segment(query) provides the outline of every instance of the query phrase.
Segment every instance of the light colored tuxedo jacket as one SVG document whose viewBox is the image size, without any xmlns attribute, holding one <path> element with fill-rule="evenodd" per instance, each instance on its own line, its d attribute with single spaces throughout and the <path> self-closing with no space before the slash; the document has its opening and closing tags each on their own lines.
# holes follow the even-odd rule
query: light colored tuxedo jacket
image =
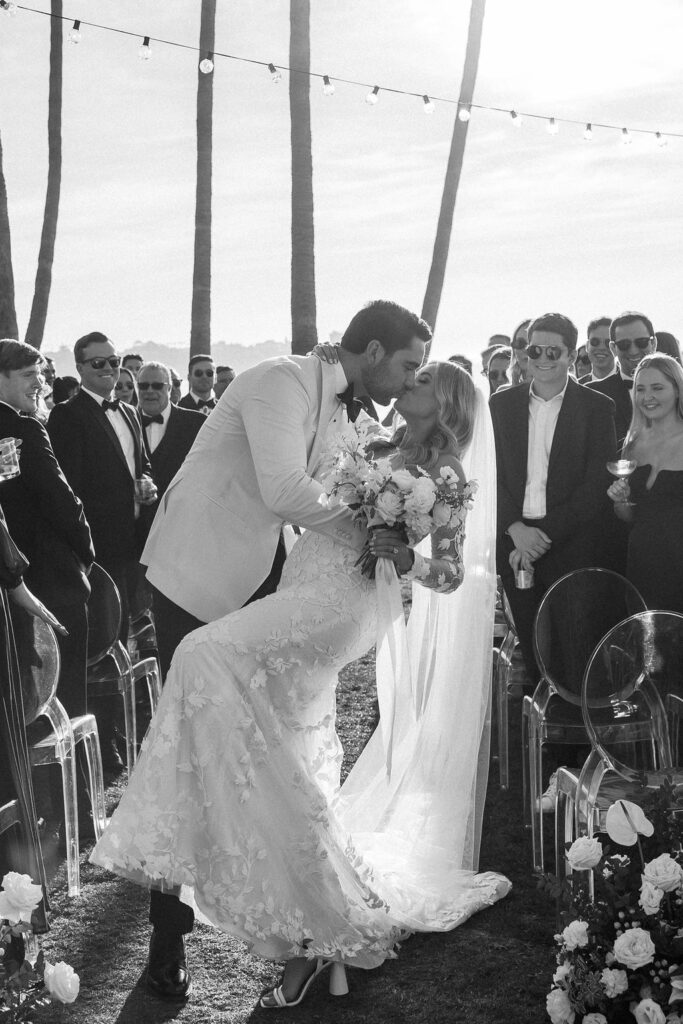
<svg viewBox="0 0 683 1024">
<path fill-rule="evenodd" d="M 237 376 L 204 424 L 190 452 L 162 498 L 142 556 L 150 582 L 168 598 L 203 621 L 213 621 L 241 607 L 269 574 L 283 522 L 334 536 L 339 541 L 359 549 L 361 537 L 348 509 L 325 509 L 318 501 L 323 486 L 312 478 L 319 462 L 327 428 L 340 403 L 336 395 L 337 368 L 316 358 L 290 356 L 267 360 Z"/>
</svg>

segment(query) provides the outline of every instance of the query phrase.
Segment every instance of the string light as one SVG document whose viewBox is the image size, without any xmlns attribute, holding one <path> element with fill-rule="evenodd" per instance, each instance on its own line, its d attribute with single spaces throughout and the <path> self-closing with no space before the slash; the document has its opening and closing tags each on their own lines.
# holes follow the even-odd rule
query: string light
<svg viewBox="0 0 683 1024">
<path fill-rule="evenodd" d="M 434 104 L 431 100 L 429 96 L 425 94 L 422 98 L 423 100 L 423 110 L 425 114 L 431 114 L 434 112 L 435 108 Z"/>
<path fill-rule="evenodd" d="M 513 109 L 510 113 L 511 121 L 515 127 L 521 127 L 523 122 L 522 116 Z"/>
<path fill-rule="evenodd" d="M 213 53 L 209 52 L 205 58 L 200 61 L 199 65 L 199 69 L 203 74 L 207 75 L 212 73 L 214 69 Z"/>
<path fill-rule="evenodd" d="M 468 122 L 471 117 L 471 111 L 469 106 L 459 105 L 458 114 L 457 113 L 458 119 L 462 122 Z"/>
<path fill-rule="evenodd" d="M 655 134 L 655 138 L 656 142 L 659 147 L 663 147 L 667 146 L 668 141 L 666 137 L 661 134 L 658 130 Z"/>
<path fill-rule="evenodd" d="M 68 38 L 69 42 L 73 44 L 78 44 L 81 40 L 80 24 L 81 24 L 79 20 L 75 20 L 73 24 L 72 28 L 69 33 Z"/>
<path fill-rule="evenodd" d="M 145 36 L 141 45 L 138 51 L 138 56 L 140 60 L 145 61 L 149 61 L 152 56 L 150 45 L 150 37 Z"/>
<path fill-rule="evenodd" d="M 282 77 L 281 71 L 273 64 L 269 62 L 268 67 L 273 83 L 277 83 L 281 81 Z"/>
<path fill-rule="evenodd" d="M 365 98 L 365 102 L 370 105 L 374 105 L 377 104 L 379 97 L 379 86 L 374 86 L 372 90 L 367 94 Z"/>
<path fill-rule="evenodd" d="M 559 127 L 554 117 L 551 117 L 548 122 L 547 129 L 548 134 L 553 135 L 557 135 L 559 131 Z"/>
<path fill-rule="evenodd" d="M 587 141 L 591 141 L 593 137 L 592 123 L 587 123 L 583 132 L 583 139 Z"/>
<path fill-rule="evenodd" d="M 323 74 L 323 91 L 324 95 L 329 96 L 334 95 L 335 91 L 335 86 L 330 80 L 329 76 Z"/>
<path fill-rule="evenodd" d="M 12 0 L 0 0 L 0 6 L 3 10 L 6 15 L 12 17 L 16 16 L 18 10 L 18 6 L 16 2 L 12 2 Z"/>
<path fill-rule="evenodd" d="M 623 145 L 628 145 L 632 143 L 632 138 L 628 128 L 622 128 L 621 133 L 621 141 Z"/>
</svg>

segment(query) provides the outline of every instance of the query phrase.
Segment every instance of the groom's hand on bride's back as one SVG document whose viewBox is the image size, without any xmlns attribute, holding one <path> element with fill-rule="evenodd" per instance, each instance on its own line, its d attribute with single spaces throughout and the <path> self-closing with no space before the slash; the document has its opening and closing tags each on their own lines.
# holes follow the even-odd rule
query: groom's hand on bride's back
<svg viewBox="0 0 683 1024">
<path fill-rule="evenodd" d="M 335 364 L 339 362 L 339 345 L 335 345 L 327 343 L 316 345 L 309 354 L 317 357 L 326 363 Z"/>
</svg>

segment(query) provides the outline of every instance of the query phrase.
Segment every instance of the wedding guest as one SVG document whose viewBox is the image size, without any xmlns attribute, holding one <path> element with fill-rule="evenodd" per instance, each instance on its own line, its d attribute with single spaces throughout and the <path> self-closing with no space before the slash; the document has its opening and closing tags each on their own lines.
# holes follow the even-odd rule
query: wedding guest
<svg viewBox="0 0 683 1024">
<path fill-rule="evenodd" d="M 131 369 L 126 368 L 122 366 L 120 370 L 120 376 L 115 386 L 115 397 L 119 400 L 135 407 L 138 407 L 138 397 L 136 385 L 136 379 Z"/>
<path fill-rule="evenodd" d="M 586 345 L 582 345 L 578 347 L 574 370 L 576 378 L 580 383 L 584 383 L 586 379 L 590 376 L 591 370 L 591 363 L 587 351 Z"/>
<path fill-rule="evenodd" d="M 614 503 L 614 511 L 621 520 L 630 524 L 626 575 L 640 592 L 649 608 L 662 609 L 683 613 L 683 476 L 683 367 L 671 356 L 657 353 L 645 357 L 635 370 L 633 414 L 622 455 L 636 462 L 637 467 L 629 480 L 619 480 L 612 484 L 607 493 Z"/>
<path fill-rule="evenodd" d="M 457 354 L 450 357 L 448 361 L 461 366 L 472 376 L 473 372 L 473 362 L 463 355 Z"/>
<path fill-rule="evenodd" d="M 158 362 L 148 362 L 142 366 L 138 379 L 141 419 L 159 500 L 161 498 L 190 450 L 198 433 L 207 419 L 201 413 L 176 407 L 170 402 L 171 376 L 168 367 Z M 144 516 L 151 523 L 156 504 L 145 507 Z"/>
<path fill-rule="evenodd" d="M 217 401 L 219 399 L 230 384 L 234 380 L 236 375 L 234 370 L 228 366 L 216 366 L 216 378 L 214 386 L 214 393 Z"/>
<path fill-rule="evenodd" d="M 588 375 L 579 378 L 580 383 L 587 383 L 604 379 L 615 372 L 615 357 L 610 347 L 610 331 L 611 317 L 602 316 L 593 319 L 589 322 L 587 330 L 587 351 L 590 364 L 590 371 Z"/>
<path fill-rule="evenodd" d="M 678 363 L 683 365 L 681 355 L 680 344 L 674 335 L 668 332 L 656 332 L 655 336 L 657 340 L 657 352 L 668 355 L 674 358 Z"/>
<path fill-rule="evenodd" d="M 172 366 L 168 366 L 171 377 L 171 385 L 170 400 L 172 404 L 177 405 L 180 400 L 181 396 L 182 380 L 177 371 Z"/>
<path fill-rule="evenodd" d="M 568 375 L 576 354 L 577 330 L 572 322 L 562 314 L 552 313 L 536 318 L 528 327 L 529 343 L 527 350 L 533 382 L 498 391 L 490 400 L 497 455 L 498 491 L 497 564 L 512 611 L 528 676 L 533 683 L 539 678 L 532 647 L 533 621 L 542 596 L 553 582 L 574 569 L 600 564 L 600 516 L 605 510 L 605 492 L 610 478 L 605 464 L 616 457 L 613 403 L 583 387 Z M 521 569 L 534 573 L 530 589 L 518 589 L 515 575 Z"/>
<path fill-rule="evenodd" d="M 71 718 L 86 712 L 87 602 L 90 591 L 87 575 L 94 558 L 91 535 L 81 502 L 71 489 L 54 455 L 48 434 L 34 414 L 42 383 L 40 353 L 31 346 L 15 340 L 2 340 L 0 344 L 0 437 L 14 437 L 21 440 L 19 476 L 3 481 L 0 495 L 9 531 L 30 563 L 24 574 L 25 582 L 41 602 L 51 609 L 69 632 L 58 637 L 62 664 L 58 694 Z"/>
<path fill-rule="evenodd" d="M 512 349 L 508 346 L 500 346 L 492 352 L 487 365 L 486 375 L 489 383 L 490 395 L 494 394 L 500 387 L 509 384 L 509 373 L 512 357 Z"/>
<path fill-rule="evenodd" d="M 189 409 L 208 415 L 216 404 L 216 400 L 212 393 L 215 379 L 215 370 L 213 360 L 209 355 L 198 354 L 190 358 L 188 368 L 189 393 L 178 401 L 179 408 Z"/>
<path fill-rule="evenodd" d="M 134 379 L 136 379 L 144 362 L 142 356 L 136 353 L 129 353 L 122 357 L 122 367 L 130 371 Z"/>
<path fill-rule="evenodd" d="M 53 386 L 52 396 L 53 402 L 53 406 L 69 400 L 78 392 L 80 386 L 79 381 L 74 377 L 68 375 L 63 377 L 56 377 Z"/>
<path fill-rule="evenodd" d="M 482 373 L 485 377 L 489 359 L 492 353 L 495 349 L 501 346 L 509 346 L 511 342 L 509 336 L 502 334 L 494 334 L 489 338 L 487 347 L 480 353 L 482 361 Z"/>
<path fill-rule="evenodd" d="M 43 356 L 43 360 L 42 371 L 45 383 L 42 398 L 47 409 L 51 410 L 54 404 L 53 397 L 53 388 L 56 377 L 56 371 L 54 361 L 51 357 Z"/>
<path fill-rule="evenodd" d="M 632 412 L 631 391 L 635 369 L 643 358 L 656 350 L 656 340 L 652 322 L 642 313 L 631 311 L 621 314 L 612 321 L 610 327 L 610 348 L 618 363 L 617 372 L 597 381 L 589 382 L 586 386 L 612 398 L 616 407 L 616 417 L 615 422 L 618 448 L 621 448 L 631 420 Z"/>
<path fill-rule="evenodd" d="M 525 319 L 517 325 L 513 332 L 511 344 L 514 356 L 514 362 L 510 372 L 512 386 L 530 380 L 530 374 L 528 358 L 526 351 L 528 344 L 528 329 L 531 319 Z"/>
</svg>

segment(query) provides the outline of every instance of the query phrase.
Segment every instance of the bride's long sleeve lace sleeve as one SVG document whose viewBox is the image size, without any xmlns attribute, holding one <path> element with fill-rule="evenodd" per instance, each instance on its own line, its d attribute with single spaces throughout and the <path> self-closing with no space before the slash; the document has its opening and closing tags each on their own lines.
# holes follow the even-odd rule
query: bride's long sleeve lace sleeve
<svg viewBox="0 0 683 1024">
<path fill-rule="evenodd" d="M 473 495 L 476 489 L 476 482 L 468 482 L 458 494 L 455 505 L 452 509 L 449 522 L 431 534 L 431 557 L 426 557 L 415 551 L 413 568 L 401 578 L 412 581 L 440 593 L 451 593 L 459 587 L 464 577 L 463 548 L 465 537 L 465 528 L 467 513 L 472 504 Z"/>
</svg>

